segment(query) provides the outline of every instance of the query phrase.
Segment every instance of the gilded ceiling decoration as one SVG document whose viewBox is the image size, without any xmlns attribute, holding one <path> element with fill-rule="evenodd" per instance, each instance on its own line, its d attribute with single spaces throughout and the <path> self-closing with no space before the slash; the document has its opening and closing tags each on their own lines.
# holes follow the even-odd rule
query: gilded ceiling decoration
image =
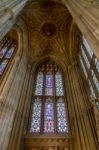
<svg viewBox="0 0 99 150">
<path fill-rule="evenodd" d="M 69 34 L 72 32 L 74 33 L 76 31 L 73 31 L 72 18 L 69 12 L 65 6 L 60 3 L 60 1 L 54 0 L 34 0 L 30 0 L 27 4 L 23 11 L 21 16 L 22 16 L 27 25 L 28 29 L 29 43 L 29 53 L 28 51 L 29 58 L 32 62 L 33 60 L 35 61 L 41 58 L 42 57 L 54 57 L 57 59 L 64 59 L 64 62 L 68 64 L 69 64 L 71 59 L 71 55 L 74 50 L 72 48 L 72 52 L 70 52 L 71 50 L 70 42 L 73 42 L 68 38 L 74 37 Z"/>
</svg>

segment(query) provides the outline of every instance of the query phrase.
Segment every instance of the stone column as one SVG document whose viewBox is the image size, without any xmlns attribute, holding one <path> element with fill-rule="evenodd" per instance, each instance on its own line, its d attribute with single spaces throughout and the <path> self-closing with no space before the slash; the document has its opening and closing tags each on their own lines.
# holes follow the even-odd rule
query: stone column
<svg viewBox="0 0 99 150">
<path fill-rule="evenodd" d="M 18 15 L 25 5 L 27 1 L 28 0 L 22 0 L 24 1 L 20 1 L 16 2 L 18 1 L 13 1 L 13 4 L 12 2 L 10 6 L 9 3 L 5 4 L 2 10 L 1 7 L 0 5 L 0 15 L 1 13 L 0 20 L 0 39 L 2 39 L 2 38 L 11 28 L 15 22 L 16 20 L 16 16 Z M 2 3 L 4 4 L 4 2 L 2 2 L 1 5 L 2 5 Z"/>
</svg>

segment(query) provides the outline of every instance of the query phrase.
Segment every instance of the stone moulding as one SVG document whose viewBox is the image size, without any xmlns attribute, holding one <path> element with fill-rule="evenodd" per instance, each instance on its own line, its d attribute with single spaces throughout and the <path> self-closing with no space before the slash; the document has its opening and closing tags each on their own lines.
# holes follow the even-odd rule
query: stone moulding
<svg viewBox="0 0 99 150">
<path fill-rule="evenodd" d="M 59 147 L 57 148 L 61 147 L 65 147 L 63 148 L 68 147 L 72 147 L 73 143 L 73 141 L 72 136 L 66 135 L 68 136 L 64 135 L 65 136 L 59 135 L 26 135 L 25 138 L 25 143 L 26 147 L 30 149 L 31 148 L 37 147 L 37 148 L 41 147 L 45 148 L 43 147 Z"/>
</svg>

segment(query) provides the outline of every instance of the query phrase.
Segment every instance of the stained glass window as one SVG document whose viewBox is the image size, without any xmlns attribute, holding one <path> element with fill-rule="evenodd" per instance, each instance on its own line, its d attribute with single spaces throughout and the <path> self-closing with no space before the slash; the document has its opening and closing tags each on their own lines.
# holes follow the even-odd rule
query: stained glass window
<svg viewBox="0 0 99 150">
<path fill-rule="evenodd" d="M 87 72 L 82 59 L 81 55 L 79 55 L 79 57 L 82 69 L 83 69 L 86 79 L 88 76 Z"/>
<path fill-rule="evenodd" d="M 82 42 L 80 46 L 80 50 L 79 57 L 81 65 L 82 68 L 86 77 L 86 79 L 88 83 L 90 89 L 90 93 L 91 97 L 95 98 L 93 99 L 98 99 L 99 93 L 99 78 L 98 80 L 99 72 L 99 60 L 98 60 L 93 52 L 93 51 L 87 41 L 83 35 L 82 37 Z"/>
<path fill-rule="evenodd" d="M 63 88 L 62 77 L 60 73 L 61 72 L 57 72 L 55 75 L 55 81 L 56 91 L 56 95 L 59 96 L 63 96 Z"/>
<path fill-rule="evenodd" d="M 35 85 L 34 90 L 32 103 L 33 103 L 31 107 L 32 112 L 31 113 L 30 125 L 29 132 L 33 134 L 34 133 L 41 133 L 46 134 L 51 133 L 67 133 L 69 132 L 68 128 L 67 119 L 67 111 L 66 106 L 64 100 L 64 88 L 63 84 L 62 73 L 59 67 L 55 64 L 48 61 L 40 65 L 38 68 L 36 75 Z M 58 102 L 57 100 L 58 98 Z"/>
<path fill-rule="evenodd" d="M 11 58 L 15 51 L 16 47 L 16 41 L 13 39 L 8 37 L 4 37 L 0 42 L 0 78 L 1 78 L 3 74 L 7 67 L 8 63 L 9 63 Z"/>
<path fill-rule="evenodd" d="M 36 86 L 35 95 L 42 95 L 43 89 L 43 73 L 41 72 L 39 72 L 37 76 L 37 81 Z"/>
<path fill-rule="evenodd" d="M 45 103 L 44 117 L 44 132 L 54 132 L 54 119 L 53 106 L 53 101 L 52 103 L 50 98 L 48 98 Z"/>
<path fill-rule="evenodd" d="M 53 75 L 51 73 L 47 73 L 46 76 L 46 86 L 45 91 L 46 95 L 50 96 L 53 95 Z"/>
<path fill-rule="evenodd" d="M 84 36 L 82 36 L 82 40 L 85 47 L 91 58 L 92 58 L 93 54 L 93 52 L 87 41 Z"/>
<path fill-rule="evenodd" d="M 83 56 L 85 61 L 88 68 L 90 68 L 90 64 L 88 59 L 82 46 L 81 47 L 81 52 Z"/>
<path fill-rule="evenodd" d="M 30 128 L 30 132 L 40 132 L 40 128 L 41 118 L 41 99 L 37 98 L 38 99 L 35 99 L 33 106 L 33 110 L 31 111 L 33 111 L 31 119 L 31 123 L 32 121 Z"/>
<path fill-rule="evenodd" d="M 6 60 L 3 60 L 0 64 L 0 75 L 2 75 L 7 65 L 8 61 L 9 60 L 4 59 Z"/>
<path fill-rule="evenodd" d="M 68 132 L 68 127 L 67 120 L 66 117 L 67 119 L 65 107 L 65 103 L 64 103 L 62 98 L 59 98 L 57 102 L 57 124 L 58 132 Z"/>
</svg>

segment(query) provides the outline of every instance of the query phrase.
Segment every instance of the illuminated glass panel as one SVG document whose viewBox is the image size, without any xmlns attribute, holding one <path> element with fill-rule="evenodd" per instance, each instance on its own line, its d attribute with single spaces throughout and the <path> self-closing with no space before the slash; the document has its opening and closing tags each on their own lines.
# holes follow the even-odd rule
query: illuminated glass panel
<svg viewBox="0 0 99 150">
<path fill-rule="evenodd" d="M 2 75 L 8 63 L 8 60 L 3 60 L 0 64 L 0 75 Z"/>
<path fill-rule="evenodd" d="M 83 61 L 81 57 L 81 55 L 79 55 L 79 57 L 82 69 L 83 69 L 86 79 L 88 76 L 87 72 L 83 63 Z"/>
<path fill-rule="evenodd" d="M 8 47 L 6 47 L 2 48 L 2 50 L 0 52 L 0 58 L 3 58 L 4 55 L 7 51 Z"/>
<path fill-rule="evenodd" d="M 99 60 L 96 58 L 95 57 L 95 62 L 96 68 L 99 74 Z"/>
<path fill-rule="evenodd" d="M 16 42 L 12 39 L 7 37 L 4 37 L 0 42 L 0 75 L 2 78 L 1 74 L 2 76 L 4 71 L 6 68 L 8 67 L 6 67 L 9 62 L 12 55 L 15 50 L 16 46 Z M 14 47 L 12 50 L 13 45 Z"/>
<path fill-rule="evenodd" d="M 90 64 L 88 59 L 86 55 L 82 46 L 81 47 L 81 51 L 84 59 L 89 70 L 90 67 Z"/>
<path fill-rule="evenodd" d="M 33 110 L 31 120 L 30 132 L 36 132 L 34 133 L 39 132 L 40 132 L 41 118 L 41 99 L 37 98 L 36 100 L 35 98 L 35 101 L 33 105 L 33 109 L 32 112 Z"/>
<path fill-rule="evenodd" d="M 35 95 L 39 95 L 39 96 L 43 94 L 42 91 L 43 93 L 43 73 L 41 72 L 39 72 L 37 76 L 37 78 L 36 82 L 37 80 L 36 84 Z"/>
<path fill-rule="evenodd" d="M 95 84 L 98 91 L 99 93 L 99 83 L 97 78 L 93 70 L 92 71 L 93 80 Z"/>
<path fill-rule="evenodd" d="M 8 49 L 12 42 L 11 38 L 10 40 L 9 40 L 5 43 L 4 47 L 1 48 L 0 53 L 0 58 L 3 58 Z"/>
<path fill-rule="evenodd" d="M 50 96 L 53 95 L 53 75 L 51 73 L 47 73 L 46 76 L 46 81 L 45 94 L 46 95 Z"/>
<path fill-rule="evenodd" d="M 91 83 L 89 79 L 88 82 L 90 87 L 91 95 L 94 99 L 96 99 L 96 96 Z"/>
<path fill-rule="evenodd" d="M 61 97 L 59 100 L 58 98 L 57 105 L 57 124 L 58 132 L 65 133 L 63 132 L 68 132 L 67 118 L 66 120 L 67 116 L 66 115 L 65 105 Z"/>
<path fill-rule="evenodd" d="M 63 88 L 62 77 L 60 73 L 61 72 L 57 72 L 55 75 L 55 80 L 56 92 L 56 96 L 63 96 Z"/>
<path fill-rule="evenodd" d="M 44 114 L 44 132 L 48 133 L 49 132 L 54 132 L 54 115 L 53 108 L 53 104 L 50 98 L 48 98 L 45 103 Z"/>
<path fill-rule="evenodd" d="M 62 75 L 58 66 L 49 62 L 41 65 L 40 66 L 38 69 L 39 71 L 36 75 L 36 79 L 35 84 L 36 82 L 34 93 L 34 99 L 35 101 L 33 105 L 32 116 L 30 127 L 29 129 L 30 133 L 39 133 L 41 130 L 41 134 L 43 132 L 44 134 L 53 133 L 67 133 L 68 131 L 67 123 L 67 119 L 65 107 L 64 103 L 62 100 L 64 99 L 62 99 L 64 95 L 63 90 L 63 84 Z M 56 99 L 59 98 L 60 98 L 57 103 Z M 38 102 L 37 99 L 40 99 Z M 56 92 L 53 91 L 55 90 Z M 56 111 L 53 110 L 55 109 Z"/>
<path fill-rule="evenodd" d="M 15 45 L 12 45 L 7 52 L 5 56 L 5 58 L 11 58 L 12 55 L 15 49 Z"/>
<path fill-rule="evenodd" d="M 83 38 L 83 43 L 85 47 L 91 58 L 92 58 L 93 54 L 93 52 L 88 43 L 84 37 L 83 35 L 82 40 Z"/>
</svg>

